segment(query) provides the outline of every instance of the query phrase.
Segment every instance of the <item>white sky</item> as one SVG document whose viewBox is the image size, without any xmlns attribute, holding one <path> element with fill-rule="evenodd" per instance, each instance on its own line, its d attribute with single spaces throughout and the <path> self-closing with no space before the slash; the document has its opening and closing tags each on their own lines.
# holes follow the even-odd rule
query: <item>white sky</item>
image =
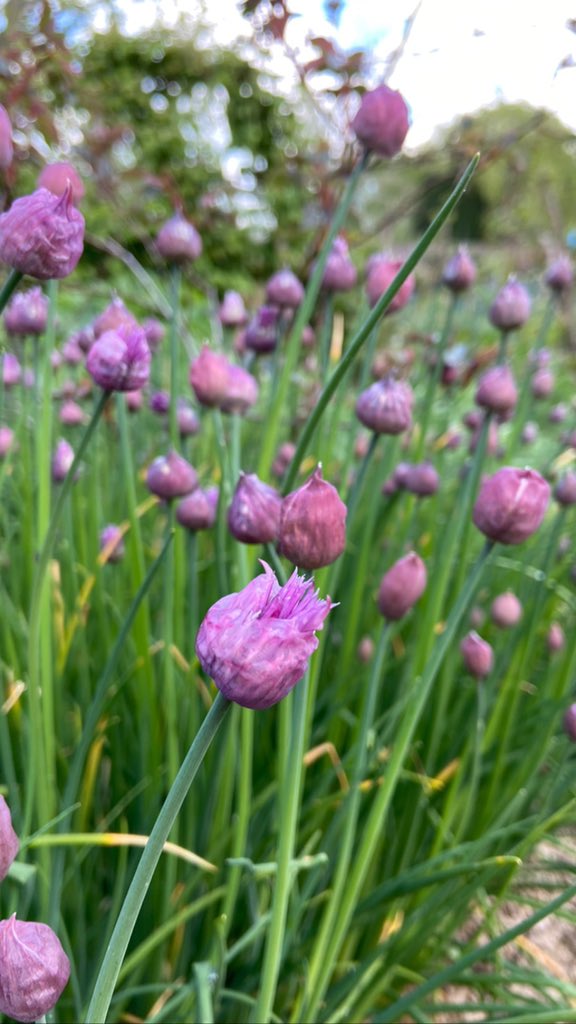
<svg viewBox="0 0 576 1024">
<path fill-rule="evenodd" d="M 557 70 L 560 63 L 569 56 L 576 62 L 576 35 L 565 26 L 570 17 L 576 17 L 576 6 L 572 0 L 423 0 L 404 53 L 388 84 L 401 91 L 412 109 L 412 125 L 407 141 L 411 148 L 429 139 L 435 128 L 451 121 L 454 117 L 499 101 L 524 101 L 549 109 L 576 131 L 576 66 Z M 307 36 L 320 34 L 335 38 L 343 49 L 366 48 L 375 58 L 375 84 L 384 70 L 386 58 L 400 41 L 404 22 L 414 8 L 418 0 L 348 0 L 338 30 L 325 19 L 322 0 L 291 0 L 290 9 L 301 16 L 289 22 L 288 42 L 305 60 L 311 56 L 306 47 Z M 127 29 L 133 33 L 152 24 L 161 9 L 163 20 L 173 22 L 180 12 L 193 14 L 197 0 L 117 0 L 117 5 L 125 11 Z M 217 41 L 228 44 L 248 34 L 247 22 L 239 13 L 236 0 L 207 0 L 206 7 Z M 278 56 L 278 71 L 285 66 Z"/>
</svg>

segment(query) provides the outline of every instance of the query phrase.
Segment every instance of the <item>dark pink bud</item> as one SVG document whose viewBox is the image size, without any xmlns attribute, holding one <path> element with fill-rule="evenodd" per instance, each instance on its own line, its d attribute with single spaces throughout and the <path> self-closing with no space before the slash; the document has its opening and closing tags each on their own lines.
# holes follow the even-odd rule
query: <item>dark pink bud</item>
<svg viewBox="0 0 576 1024">
<path fill-rule="evenodd" d="M 59 414 L 59 419 L 62 424 L 68 426 L 76 426 L 83 425 L 85 421 L 85 415 L 79 404 L 72 400 L 67 400 L 61 406 Z"/>
<path fill-rule="evenodd" d="M 60 440 L 57 444 L 53 454 L 51 466 L 52 474 L 52 478 L 55 483 L 60 483 L 65 480 L 72 465 L 74 458 L 74 451 L 69 443 L 65 440 Z"/>
<path fill-rule="evenodd" d="M 298 307 L 302 302 L 304 295 L 304 287 L 294 273 L 288 268 L 284 268 L 273 275 L 268 282 L 266 286 L 266 301 L 275 306 L 294 308 Z"/>
<path fill-rule="evenodd" d="M 504 467 L 483 482 L 473 510 L 473 520 L 478 529 L 493 541 L 508 544 L 519 544 L 526 540 L 538 529 L 544 517 L 550 497 L 550 486 L 539 473 L 530 469 L 520 469 L 513 467 Z"/>
<path fill-rule="evenodd" d="M 84 232 L 84 219 L 81 213 L 73 206 L 70 189 L 61 198 L 45 189 L 41 188 L 29 195 L 15 200 L 9 210 L 0 216 L 0 260 L 17 271 L 42 280 L 64 278 L 74 270 L 83 252 Z"/>
<path fill-rule="evenodd" d="M 226 412 L 245 412 L 258 398 L 258 388 L 255 378 L 245 370 L 230 363 L 225 356 L 212 350 L 208 346 L 204 346 L 199 355 L 192 363 L 190 369 L 190 383 L 199 402 L 207 407 L 217 407 Z"/>
<path fill-rule="evenodd" d="M 412 426 L 412 408 L 414 396 L 410 385 L 393 377 L 388 377 L 376 382 L 360 394 L 356 403 L 356 415 L 361 422 L 376 433 L 394 435 L 401 433 Z"/>
<path fill-rule="evenodd" d="M 144 332 L 139 326 L 131 327 L 121 325 L 115 330 L 110 330 L 99 336 L 92 346 L 87 356 L 86 367 L 95 382 L 106 391 L 114 391 L 127 392 L 139 389 L 146 385 L 149 379 L 151 355 Z"/>
<path fill-rule="evenodd" d="M 557 502 L 563 506 L 568 506 L 576 504 L 576 473 L 573 471 L 568 471 L 557 483 L 554 490 L 554 496 Z"/>
<path fill-rule="evenodd" d="M 284 442 L 279 448 L 277 452 L 271 468 L 273 474 L 276 478 L 281 479 L 291 463 L 296 451 L 296 446 L 291 442 Z"/>
<path fill-rule="evenodd" d="M 11 865 L 18 853 L 20 844 L 17 836 L 13 828 L 10 810 L 3 796 L 0 795 L 0 882 L 5 878 Z"/>
<path fill-rule="evenodd" d="M 563 727 L 566 734 L 571 741 L 576 742 L 576 702 L 575 704 L 570 705 L 566 711 L 563 718 Z"/>
<path fill-rule="evenodd" d="M 427 573 L 425 564 L 415 552 L 410 552 L 394 564 L 383 577 L 379 589 L 377 602 L 380 612 L 387 620 L 396 621 L 404 617 L 422 595 L 426 587 L 427 581 Z"/>
<path fill-rule="evenodd" d="M 376 260 L 372 260 L 366 283 L 366 294 L 370 308 L 374 307 L 389 287 L 403 264 L 401 260 L 393 260 L 383 256 Z M 410 299 L 415 289 L 415 277 L 411 273 L 403 283 L 386 310 L 386 316 L 403 309 Z"/>
<path fill-rule="evenodd" d="M 276 541 L 279 529 L 282 499 L 275 489 L 259 480 L 256 474 L 241 474 L 228 511 L 228 525 L 230 532 L 235 539 L 248 544 L 263 544 Z"/>
<path fill-rule="evenodd" d="M 554 388 L 555 379 L 551 370 L 545 367 L 540 367 L 533 375 L 531 381 L 531 387 L 532 395 L 537 399 L 543 399 L 547 398 L 551 395 Z"/>
<path fill-rule="evenodd" d="M 245 331 L 244 341 L 246 348 L 260 354 L 273 352 L 277 345 L 280 311 L 277 307 L 268 305 L 259 308 Z"/>
<path fill-rule="evenodd" d="M 219 310 L 219 320 L 224 327 L 239 327 L 244 326 L 247 322 L 248 316 L 242 296 L 237 291 L 231 290 L 227 290 L 225 294 Z"/>
<path fill-rule="evenodd" d="M 118 526 L 114 524 L 109 524 L 100 532 L 100 550 L 101 554 L 106 552 L 106 561 L 110 563 L 118 563 L 124 558 L 125 552 L 125 548 L 122 529 Z"/>
<path fill-rule="evenodd" d="M 4 315 L 5 326 L 8 334 L 19 336 L 39 336 L 45 332 L 48 313 L 48 301 L 40 287 L 35 287 L 25 291 L 21 291 L 16 293 L 6 308 Z"/>
<path fill-rule="evenodd" d="M 514 409 L 518 398 L 518 394 L 513 375 L 509 367 L 502 365 L 489 368 L 480 378 L 476 392 L 475 401 L 482 407 L 499 414 L 508 412 Z"/>
<path fill-rule="evenodd" d="M 346 506 L 341 500 L 335 488 L 322 478 L 322 467 L 318 466 L 305 484 L 285 497 L 282 503 L 278 544 L 278 551 L 295 565 L 303 569 L 313 570 L 328 565 L 335 561 L 344 550 L 346 539 Z"/>
<path fill-rule="evenodd" d="M 126 328 L 134 328 L 139 326 L 137 320 L 129 311 L 121 299 L 116 296 L 109 305 L 94 321 L 92 331 L 92 337 L 87 337 L 87 345 L 85 346 L 79 337 L 79 343 L 87 352 L 95 340 L 94 339 L 111 330 L 116 330 L 121 327 Z"/>
<path fill-rule="evenodd" d="M 196 413 L 187 403 L 179 400 L 177 411 L 177 422 L 179 435 L 183 438 L 197 434 L 200 428 L 200 422 Z"/>
<path fill-rule="evenodd" d="M 0 355 L 0 364 L 2 372 L 3 387 L 8 388 L 14 386 L 20 382 L 22 375 L 22 371 L 21 366 L 16 356 L 8 351 Z"/>
<path fill-rule="evenodd" d="M 73 202 L 77 206 L 84 196 L 85 191 L 83 182 L 78 173 L 72 165 L 66 162 L 59 162 L 44 166 L 37 180 L 37 188 L 43 188 L 58 196 L 63 196 L 70 187 Z"/>
<path fill-rule="evenodd" d="M 566 640 L 564 631 L 559 623 L 552 623 L 547 634 L 547 642 L 548 648 L 551 653 L 557 653 L 565 647 Z"/>
<path fill-rule="evenodd" d="M 216 518 L 217 502 L 213 502 L 209 493 L 199 488 L 181 500 L 177 508 L 176 517 L 179 524 L 192 532 L 208 529 L 213 526 Z"/>
<path fill-rule="evenodd" d="M 168 392 L 162 390 L 160 391 L 154 391 L 151 395 L 149 401 L 149 406 L 152 412 L 158 415 L 166 415 L 170 408 L 170 396 Z"/>
<path fill-rule="evenodd" d="M 505 629 L 513 627 L 521 620 L 522 614 L 522 606 L 519 600 L 514 593 L 510 591 L 506 591 L 496 597 L 492 603 L 490 612 L 493 623 L 500 628 Z"/>
<path fill-rule="evenodd" d="M 6 170 L 12 165 L 13 157 L 12 126 L 8 113 L 5 108 L 0 103 L 0 170 Z"/>
<path fill-rule="evenodd" d="M 156 240 L 156 247 L 160 255 L 169 262 L 181 263 L 198 259 L 202 251 L 202 242 L 199 234 L 196 229 L 181 213 L 177 213 L 165 223 L 158 233 Z"/>
<path fill-rule="evenodd" d="M 572 287 L 574 274 L 572 264 L 568 255 L 561 255 L 550 264 L 545 275 L 545 282 L 550 289 L 557 294 L 561 294 L 567 291 Z"/>
<path fill-rule="evenodd" d="M 492 669 L 493 665 L 493 650 L 490 644 L 483 640 L 476 632 L 472 631 L 463 639 L 460 645 L 460 649 L 466 668 L 475 678 L 480 679 L 486 677 Z"/>
<path fill-rule="evenodd" d="M 401 149 L 410 124 L 407 104 L 400 93 L 391 89 L 384 84 L 363 95 L 360 107 L 352 123 L 352 128 L 359 142 L 368 150 L 387 157 L 394 157 Z"/>
<path fill-rule="evenodd" d="M 223 412 L 241 414 L 245 412 L 256 402 L 258 395 L 258 386 L 256 380 L 249 372 L 238 366 L 231 364 L 227 392 L 222 401 L 220 407 Z"/>
<path fill-rule="evenodd" d="M 489 317 L 492 324 L 503 332 L 507 332 L 523 326 L 530 316 L 531 308 L 531 302 L 530 297 L 525 287 L 513 277 L 510 277 L 507 282 L 498 293 L 490 308 Z"/>
<path fill-rule="evenodd" d="M 434 495 L 438 490 L 440 479 L 438 474 L 431 462 L 426 462 L 419 464 L 410 464 L 404 475 L 403 484 L 405 489 L 416 496 L 423 497 Z"/>
<path fill-rule="evenodd" d="M 350 258 L 348 246 L 343 236 L 338 236 L 334 241 L 331 251 L 328 256 L 322 279 L 322 287 L 328 291 L 350 291 L 357 283 L 357 271 Z"/>
<path fill-rule="evenodd" d="M 459 293 L 464 291 L 471 287 L 475 280 L 477 275 L 476 266 L 465 246 L 460 246 L 454 256 L 449 260 L 444 269 L 442 277 L 442 283 L 454 293 Z"/>
<path fill-rule="evenodd" d="M 7 426 L 0 426 L 0 459 L 4 459 L 12 448 L 14 443 L 14 431 Z"/>
<path fill-rule="evenodd" d="M 321 629 L 331 607 L 330 599 L 320 600 L 313 588 L 313 581 L 304 579 L 295 572 L 282 588 L 269 566 L 262 562 L 265 571 L 239 592 L 224 597 L 211 607 L 200 627 L 196 642 L 196 653 L 203 668 L 227 699 L 251 709 L 265 709 L 276 703 L 288 694 L 304 675 L 311 655 L 319 644 L 315 632 Z"/>
<path fill-rule="evenodd" d="M 154 494 L 165 500 L 170 500 L 187 495 L 197 487 L 198 481 L 196 470 L 183 458 L 173 450 L 166 456 L 157 457 L 148 468 L 146 479 L 149 490 Z"/>
<path fill-rule="evenodd" d="M 0 975 L 0 1012 L 18 1021 L 31 1022 L 38 1020 L 53 1009 L 69 979 L 70 963 L 57 937 L 50 927 L 42 923 L 18 921 L 15 914 L 7 920 L 0 921 L 0 961 L 2 968 Z"/>
<path fill-rule="evenodd" d="M 144 330 L 147 342 L 151 351 L 155 352 L 165 336 L 165 327 L 160 321 L 154 318 L 147 318 L 142 323 L 142 329 Z"/>
</svg>

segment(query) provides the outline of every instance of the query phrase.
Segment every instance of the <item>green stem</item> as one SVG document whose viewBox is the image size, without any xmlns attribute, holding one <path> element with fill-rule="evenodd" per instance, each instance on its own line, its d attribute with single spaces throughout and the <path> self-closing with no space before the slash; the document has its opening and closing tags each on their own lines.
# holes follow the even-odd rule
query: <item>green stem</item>
<svg viewBox="0 0 576 1024">
<path fill-rule="evenodd" d="M 170 278 L 170 298 L 171 312 L 169 332 L 170 350 L 170 393 L 169 422 L 170 444 L 172 449 L 176 451 L 178 444 L 178 433 L 177 400 L 179 373 L 179 359 L 178 334 L 180 305 L 181 271 L 177 265 L 171 269 Z"/>
<path fill-rule="evenodd" d="M 4 310 L 12 295 L 18 286 L 23 277 L 22 273 L 16 270 L 11 270 L 9 275 L 0 291 L 0 313 Z"/>
<path fill-rule="evenodd" d="M 427 387 L 418 421 L 420 432 L 414 456 L 414 462 L 420 462 L 426 445 L 426 437 L 435 393 L 442 374 L 444 353 L 452 332 L 453 323 L 460 296 L 456 294 L 452 294 L 447 311 L 443 331 L 435 350 L 436 361 L 430 374 Z"/>
<path fill-rule="evenodd" d="M 162 807 L 140 859 L 117 921 L 96 981 L 91 1001 L 84 1019 L 91 1024 L 104 1024 L 126 951 L 147 892 L 167 838 L 208 749 L 229 709 L 232 704 L 219 692 L 192 744 Z"/>
</svg>

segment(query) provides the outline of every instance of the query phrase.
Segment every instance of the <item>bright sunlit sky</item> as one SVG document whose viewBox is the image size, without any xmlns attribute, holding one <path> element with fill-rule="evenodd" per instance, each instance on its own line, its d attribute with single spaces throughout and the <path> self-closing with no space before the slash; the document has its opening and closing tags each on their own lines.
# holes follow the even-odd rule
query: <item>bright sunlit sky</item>
<svg viewBox="0 0 576 1024">
<path fill-rule="evenodd" d="M 549 109 L 576 131 L 576 36 L 566 25 L 576 14 L 572 0 L 422 0 L 404 54 L 388 83 L 401 91 L 412 108 L 412 125 L 407 142 L 412 148 L 429 139 L 435 127 L 449 123 L 454 117 L 500 101 L 523 101 Z M 365 48 L 375 57 L 374 83 L 384 71 L 386 58 L 401 40 L 404 22 L 414 9 L 418 0 L 348 0 L 337 29 L 326 20 L 323 0 L 292 0 L 288 7 L 300 16 L 290 21 L 286 39 L 301 58 L 308 59 L 306 38 L 317 33 L 334 38 L 343 49 Z M 127 31 L 135 32 L 152 24 L 160 12 L 164 21 L 172 24 L 180 12 L 193 14 L 197 0 L 117 0 L 117 7 L 125 13 Z M 236 0 L 207 0 L 206 6 L 216 41 L 228 44 L 248 35 L 247 21 L 240 15 Z M 280 55 L 276 66 L 282 74 L 284 68 Z"/>
</svg>

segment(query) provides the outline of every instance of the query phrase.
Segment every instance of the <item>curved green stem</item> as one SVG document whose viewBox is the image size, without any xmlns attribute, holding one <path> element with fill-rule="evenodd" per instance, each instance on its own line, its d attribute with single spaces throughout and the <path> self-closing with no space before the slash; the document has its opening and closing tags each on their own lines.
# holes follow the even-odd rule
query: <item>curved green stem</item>
<svg viewBox="0 0 576 1024">
<path fill-rule="evenodd" d="M 0 292 L 0 313 L 4 310 L 12 295 L 18 286 L 23 277 L 22 273 L 13 269 L 6 280 Z"/>
</svg>

